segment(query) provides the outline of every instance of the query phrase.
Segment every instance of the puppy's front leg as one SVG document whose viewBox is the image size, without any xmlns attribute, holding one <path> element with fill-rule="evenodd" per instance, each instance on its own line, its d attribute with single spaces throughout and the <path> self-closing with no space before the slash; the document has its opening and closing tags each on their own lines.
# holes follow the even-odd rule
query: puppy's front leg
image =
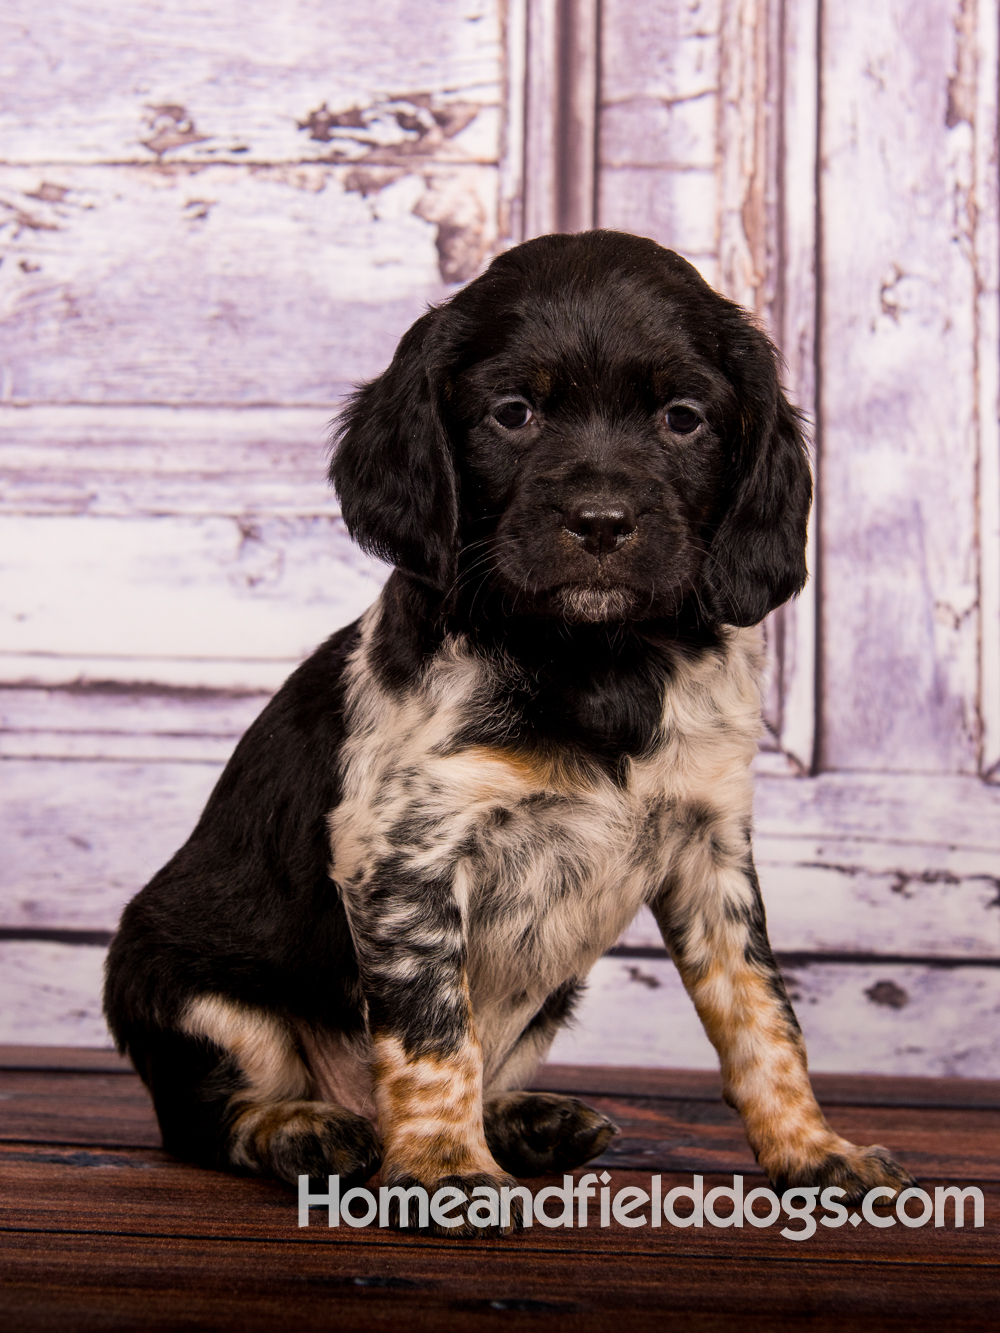
<svg viewBox="0 0 1000 1333">
<path fill-rule="evenodd" d="M 494 1161 L 486 1142 L 483 1125 L 482 1056 L 471 1009 L 466 973 L 466 950 L 461 910 L 452 886 L 439 881 L 407 885 L 407 877 L 375 875 L 360 904 L 351 911 L 371 1038 L 376 1108 L 384 1146 L 382 1174 L 387 1186 L 423 1186 L 430 1194 L 444 1186 L 456 1186 L 472 1202 L 474 1188 L 512 1186 L 517 1183 Z M 441 1233 L 456 1235 L 497 1230 L 498 1226 L 472 1227 L 464 1205 L 453 1212 L 463 1223 Z"/>
<path fill-rule="evenodd" d="M 846 1190 L 846 1202 L 857 1203 L 872 1186 L 885 1185 L 897 1190 L 915 1182 L 881 1147 L 859 1148 L 836 1134 L 827 1123 L 815 1099 L 808 1076 L 805 1045 L 767 938 L 763 905 L 749 847 L 727 853 L 718 831 L 699 848 L 687 848 L 682 869 L 666 884 L 652 907 L 667 945 L 721 1063 L 725 1098 L 741 1114 L 753 1153 L 779 1192 L 794 1185 L 841 1186 Z"/>
</svg>

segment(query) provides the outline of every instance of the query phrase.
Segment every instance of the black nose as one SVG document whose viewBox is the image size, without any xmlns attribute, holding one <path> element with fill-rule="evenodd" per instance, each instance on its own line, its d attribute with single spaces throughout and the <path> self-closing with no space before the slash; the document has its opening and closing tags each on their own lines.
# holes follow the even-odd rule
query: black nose
<svg viewBox="0 0 1000 1333">
<path fill-rule="evenodd" d="M 581 502 L 563 513 L 563 525 L 568 532 L 581 539 L 584 549 L 599 559 L 615 550 L 635 531 L 636 523 L 634 511 L 627 504 L 612 502 Z"/>
</svg>

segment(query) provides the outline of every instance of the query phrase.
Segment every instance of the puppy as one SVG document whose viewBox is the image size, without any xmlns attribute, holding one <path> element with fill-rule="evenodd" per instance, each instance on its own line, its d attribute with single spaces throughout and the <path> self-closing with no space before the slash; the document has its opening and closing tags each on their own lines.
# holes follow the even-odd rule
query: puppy
<svg viewBox="0 0 1000 1333">
<path fill-rule="evenodd" d="M 413 325 L 384 374 L 356 392 L 344 414 L 331 473 L 351 535 L 396 568 L 373 608 L 329 639 L 291 677 L 239 743 L 189 841 L 126 909 L 107 960 L 106 1013 L 113 1033 L 151 1090 L 167 1150 L 198 1163 L 294 1180 L 301 1174 L 362 1181 L 379 1167 L 387 1184 L 511 1185 L 511 1177 L 573 1168 L 603 1150 L 616 1127 L 577 1100 L 521 1091 L 568 1017 L 588 971 L 644 905 L 649 905 L 722 1064 L 726 1099 L 741 1113 L 752 1150 L 776 1187 L 841 1185 L 852 1202 L 876 1184 L 899 1188 L 911 1179 L 881 1148 L 857 1148 L 830 1130 L 811 1092 L 802 1037 L 769 945 L 751 850 L 751 764 L 760 731 L 760 639 L 751 627 L 802 587 L 811 479 L 798 419 L 779 388 L 774 350 L 743 312 L 713 292 L 687 262 L 651 242 L 615 232 L 540 237 L 499 256 L 485 274 Z"/>
</svg>

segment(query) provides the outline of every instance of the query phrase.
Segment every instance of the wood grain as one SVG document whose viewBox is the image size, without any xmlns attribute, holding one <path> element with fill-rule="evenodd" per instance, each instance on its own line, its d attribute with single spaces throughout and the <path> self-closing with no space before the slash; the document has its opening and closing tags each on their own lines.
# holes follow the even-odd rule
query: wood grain
<svg viewBox="0 0 1000 1333">
<path fill-rule="evenodd" d="M 502 40 L 500 7 L 489 0 L 426 0 L 417 16 L 402 0 L 385 0 L 375 24 L 368 12 L 306 0 L 282 9 L 223 0 L 208 9 L 190 0 L 151 10 L 139 0 L 122 0 L 111 9 L 92 0 L 67 0 L 59 6 L 59 23 L 39 30 L 36 10 L 24 0 L 13 0 L 4 7 L 4 63 L 16 94 L 7 99 L 0 118 L 5 160 L 29 165 L 170 160 L 273 162 L 359 156 L 369 144 L 414 145 L 419 128 L 404 129 L 388 111 L 362 125 L 309 126 L 309 116 L 325 105 L 332 115 L 362 111 L 415 92 L 498 111 Z M 497 157 L 498 117 L 492 115 L 489 133 L 473 135 L 472 152 Z M 167 106 L 184 113 L 176 118 L 156 109 Z"/>
<path fill-rule="evenodd" d="M 74 515 L 130 517 L 229 515 L 243 517 L 260 513 L 282 517 L 336 516 L 340 510 L 325 477 L 332 412 L 324 408 L 187 408 L 94 405 L 10 407 L 0 406 L 0 513 L 40 517 Z"/>
<path fill-rule="evenodd" d="M 400 336 L 430 301 L 447 295 L 437 243 L 440 227 L 451 228 L 456 264 L 464 245 L 464 279 L 482 264 L 496 236 L 496 167 L 462 164 L 417 172 L 380 166 L 369 169 L 306 164 L 261 167 L 165 163 L 147 166 L 63 166 L 47 184 L 60 202 L 31 201 L 40 188 L 38 169 L 0 166 L 0 195 L 10 217 L 30 220 L 7 224 L 0 347 L 6 401 L 61 403 L 335 404 L 348 387 L 384 369 Z"/>
<path fill-rule="evenodd" d="M 814 1072 L 810 1077 L 822 1106 L 894 1106 L 1000 1110 L 1000 1080 L 831 1074 Z M 660 1070 L 647 1067 L 581 1066 L 545 1063 L 531 1085 L 539 1089 L 593 1095 L 620 1095 L 684 1101 L 721 1101 L 720 1072 L 673 1068 Z M 104 1069 L 104 1052 L 85 1053 L 97 1068 Z M 0 1068 L 6 1059 L 20 1059 L 16 1053 L 20 1048 L 5 1048 L 15 1053 L 7 1057 L 0 1047 Z M 60 1061 L 74 1057 L 70 1050 L 57 1056 Z M 48 1057 L 43 1049 L 37 1057 L 41 1065 Z"/>
<path fill-rule="evenodd" d="M 315 1210 L 308 1229 L 297 1228 L 294 1195 L 282 1185 L 189 1168 L 151 1147 L 130 1146 L 132 1075 L 33 1071 L 2 1075 L 5 1106 L 21 1094 L 28 1139 L 0 1145 L 5 1280 L 0 1298 L 5 1328 L 189 1327 L 259 1329 L 286 1327 L 291 1316 L 300 1327 L 491 1328 L 506 1315 L 577 1329 L 660 1328 L 672 1315 L 697 1329 L 802 1327 L 911 1329 L 981 1327 L 993 1302 L 999 1269 L 994 1217 L 1000 1201 L 995 1154 L 988 1153 L 998 1109 L 958 1109 L 965 1084 L 937 1084 L 933 1095 L 950 1110 L 879 1105 L 836 1108 L 838 1126 L 871 1130 L 946 1174 L 923 1173 L 927 1188 L 956 1179 L 947 1169 L 982 1169 L 987 1222 L 984 1228 L 823 1228 L 798 1247 L 771 1228 L 627 1230 L 619 1224 L 571 1231 L 535 1227 L 517 1237 L 464 1243 L 374 1229 L 328 1228 Z M 704 1173 L 706 1189 L 743 1173 L 751 1185 L 760 1180 L 733 1115 L 697 1074 L 650 1075 L 648 1071 L 551 1070 L 549 1083 L 580 1094 L 605 1085 L 596 1102 L 618 1116 L 623 1126 L 618 1165 L 607 1158 L 613 1188 L 644 1186 L 663 1160 L 675 1163 L 662 1174 L 665 1189 Z M 106 1137 L 76 1144 L 58 1136 L 84 1110 Z M 922 1079 L 898 1086 L 883 1078 L 863 1081 L 866 1093 L 918 1095 Z M 629 1154 L 642 1160 L 637 1169 L 625 1169 Z"/>
<path fill-rule="evenodd" d="M 96 1071 L 54 1072 L 50 1070 L 14 1071 L 0 1069 L 0 1140 L 7 1143 L 81 1146 L 112 1149 L 129 1148 L 160 1149 L 160 1134 L 149 1094 L 135 1073 Z M 58 1057 L 56 1063 L 66 1063 Z"/>
<path fill-rule="evenodd" d="M 51 23 L 11 0 L 0 51 L 8 95 L 0 112 L 0 542 L 0 683 L 0 773 L 0 929 L 111 931 L 123 903 L 186 837 L 235 738 L 304 652 L 371 602 L 386 572 L 350 547 L 323 475 L 327 422 L 350 383 L 380 371 L 404 327 L 521 231 L 522 204 L 553 199 L 553 148 L 561 134 L 545 48 L 567 7 L 541 1 L 431 0 L 417 12 L 392 0 L 374 16 L 305 0 L 282 12 L 251 5 L 145 7 L 62 0 Z M 771 752 L 759 764 L 756 850 L 775 943 L 785 953 L 914 956 L 927 964 L 808 963 L 797 974 L 821 1065 L 1000 1071 L 991 1047 L 993 970 L 930 965 L 996 957 L 1000 946 L 1000 796 L 971 775 L 996 763 L 1000 691 L 1000 491 L 996 483 L 996 6 L 938 0 L 915 19 L 906 8 L 829 10 L 819 45 L 809 0 L 698 0 L 670 11 L 607 0 L 600 7 L 599 220 L 679 247 L 713 281 L 757 307 L 784 348 L 797 401 L 823 404 L 822 542 L 809 561 L 824 583 L 821 625 L 807 596 L 769 623 Z M 101 949 L 47 939 L 5 941 L 0 997 L 9 1035 L 67 1042 L 105 1039 L 96 1001 Z M 626 969 L 653 976 L 663 960 L 620 957 L 601 964 L 615 1022 L 591 1024 L 590 1058 L 713 1059 L 680 994 L 654 1022 L 658 991 Z M 826 762 L 846 771 L 791 781 L 812 765 L 818 632 Z M 822 91 L 822 265 L 816 270 L 816 83 Z M 657 948 L 658 933 L 640 919 L 624 942 Z M 817 301 L 821 310 L 820 383 L 814 382 Z"/>
<path fill-rule="evenodd" d="M 454 1329 L 492 1327 L 503 1312 L 542 1315 L 578 1330 L 654 1329 L 672 1314 L 696 1330 L 731 1328 L 733 1318 L 748 1329 L 799 1328 L 805 1311 L 813 1328 L 828 1330 L 866 1326 L 897 1330 L 936 1327 L 943 1318 L 954 1328 L 980 1329 L 995 1290 L 996 1265 L 988 1261 L 861 1258 L 836 1264 L 786 1251 L 762 1263 L 757 1253 L 734 1259 L 726 1243 L 696 1253 L 679 1245 L 654 1254 L 636 1245 L 551 1254 L 530 1245 L 481 1240 L 472 1248 L 432 1248 L 425 1242 L 400 1241 L 394 1246 L 354 1241 L 333 1245 L 312 1239 L 292 1245 L 234 1241 L 212 1247 L 193 1239 L 55 1236 L 15 1233 L 8 1238 L 7 1316 L 11 1329 L 66 1326 L 84 1329 L 118 1326 L 266 1329 L 287 1328 L 290 1309 L 301 1327 L 324 1328 L 358 1318 L 366 1329 Z"/>
<path fill-rule="evenodd" d="M 822 331 L 823 719 L 822 762 L 826 768 L 974 773 L 977 769 L 978 617 L 976 507 L 975 267 L 967 201 L 972 169 L 969 119 L 948 106 L 960 41 L 959 0 L 934 0 L 917 11 L 893 0 L 888 4 L 842 6 L 824 9 L 821 135 L 824 299 Z"/>
<path fill-rule="evenodd" d="M 122 658 L 118 679 L 143 681 L 142 659 L 283 661 L 279 680 L 336 629 L 354 620 L 376 598 L 385 576 L 384 567 L 364 556 L 351 542 L 340 517 L 218 516 L 188 517 L 163 516 L 147 519 L 49 517 L 5 519 L 3 538 L 4 585 L 0 595 L 0 634 L 15 673 L 26 656 Z M 73 562 L 67 565 L 65 550 L 73 549 Z M 88 593 L 99 586 L 99 600 Z"/>
<path fill-rule="evenodd" d="M 805 1037 L 811 1070 L 995 1077 L 1000 1065 L 997 1019 L 1000 1008 L 1000 968 L 970 967 L 939 968 L 917 963 L 867 962 L 812 961 L 785 965 L 786 982 Z M 552 1049 L 553 1061 L 574 1064 L 614 1064 L 715 1069 L 718 1062 L 671 962 L 662 958 L 605 956 L 593 968 L 572 1027 L 559 1032 Z"/>
</svg>

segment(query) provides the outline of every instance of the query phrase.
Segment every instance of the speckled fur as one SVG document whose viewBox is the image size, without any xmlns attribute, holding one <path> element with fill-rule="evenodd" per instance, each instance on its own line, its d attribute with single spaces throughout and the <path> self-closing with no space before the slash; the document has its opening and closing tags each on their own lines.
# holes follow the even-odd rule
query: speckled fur
<svg viewBox="0 0 1000 1333">
<path fill-rule="evenodd" d="M 751 850 L 751 764 L 760 731 L 760 620 L 802 585 L 810 477 L 798 419 L 779 388 L 774 351 L 744 314 L 711 291 L 685 262 L 647 241 L 601 232 L 535 240 L 500 257 L 485 275 L 411 328 L 386 373 L 359 391 L 347 409 L 332 474 L 352 536 L 397 566 L 377 603 L 300 666 L 239 744 L 189 841 L 127 908 L 109 957 L 105 1008 L 114 1034 L 150 1086 L 167 1148 L 196 1162 L 285 1178 L 336 1172 L 351 1182 L 376 1170 L 392 1185 L 510 1185 L 509 1171 L 569 1170 L 603 1149 L 615 1126 L 574 1099 L 523 1093 L 594 963 L 648 904 L 722 1062 L 726 1096 L 743 1116 L 751 1146 L 775 1183 L 842 1184 L 848 1196 L 910 1179 L 881 1149 L 858 1149 L 829 1130 L 810 1090 L 802 1037 L 769 946 Z"/>
</svg>

